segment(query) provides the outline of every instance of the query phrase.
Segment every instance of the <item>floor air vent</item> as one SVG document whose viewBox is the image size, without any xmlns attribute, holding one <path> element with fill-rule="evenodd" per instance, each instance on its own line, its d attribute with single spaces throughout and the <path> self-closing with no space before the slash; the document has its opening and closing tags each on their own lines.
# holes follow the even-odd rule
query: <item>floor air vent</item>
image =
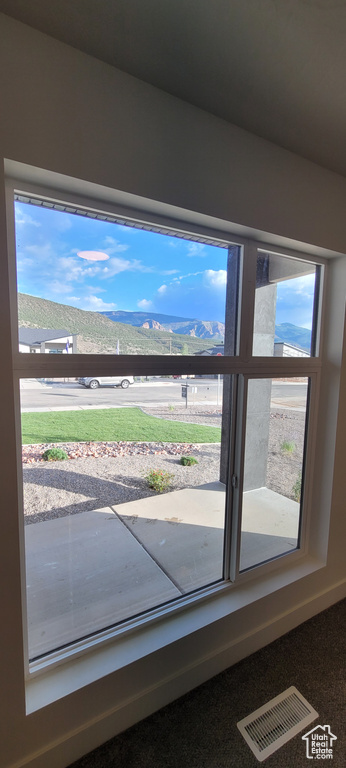
<svg viewBox="0 0 346 768">
<path fill-rule="evenodd" d="M 245 718 L 237 723 L 238 728 L 257 759 L 262 761 L 275 752 L 283 745 L 317 718 L 318 714 L 309 704 L 296 688 L 292 686 Z"/>
</svg>

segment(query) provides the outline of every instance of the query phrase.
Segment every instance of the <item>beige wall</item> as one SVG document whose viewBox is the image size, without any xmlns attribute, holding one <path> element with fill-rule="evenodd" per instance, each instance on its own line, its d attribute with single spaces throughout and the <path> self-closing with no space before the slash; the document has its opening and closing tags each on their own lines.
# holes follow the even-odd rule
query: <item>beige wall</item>
<svg viewBox="0 0 346 768">
<path fill-rule="evenodd" d="M 344 253 L 346 249 L 345 205 L 346 180 L 209 115 L 3 16 L 0 20 L 0 152 L 2 157 L 173 205 L 230 222 Z M 25 712 L 21 628 L 17 495 L 13 464 L 15 450 L 14 399 L 10 375 L 11 361 L 9 314 L 7 298 L 6 234 L 3 183 L 0 187 L 0 312 L 2 331 L 0 340 L 3 368 L 9 375 L 1 377 L 2 435 L 0 446 L 2 534 L 0 544 L 2 630 L 0 634 L 0 678 L 2 682 L 0 726 L 5 729 L 0 741 L 5 766 L 63 766 L 114 733 L 309 617 L 344 594 L 346 517 L 344 513 L 345 479 L 344 467 L 346 423 L 345 398 L 341 404 L 337 424 L 337 455 L 334 475 L 328 561 L 326 567 L 287 587 L 278 579 L 276 591 L 227 618 L 194 633 L 151 654 L 147 658 L 26 717 Z M 326 373 L 322 383 L 323 408 L 317 441 L 326 449 L 318 455 L 318 473 L 322 502 L 319 513 L 325 529 L 325 541 L 313 540 L 314 552 L 322 555 L 327 543 L 344 312 L 345 261 L 343 257 L 333 260 L 327 290 L 328 319 L 325 338 Z M 342 387 L 345 396 L 346 370 L 344 355 Z"/>
<path fill-rule="evenodd" d="M 3 28 L 0 55 L 1 112 L 0 139 L 6 157 L 104 185 L 273 233 L 343 252 L 345 248 L 344 199 L 346 192 L 346 180 L 338 176 L 210 115 L 10 19 L 2 16 Z"/>
</svg>

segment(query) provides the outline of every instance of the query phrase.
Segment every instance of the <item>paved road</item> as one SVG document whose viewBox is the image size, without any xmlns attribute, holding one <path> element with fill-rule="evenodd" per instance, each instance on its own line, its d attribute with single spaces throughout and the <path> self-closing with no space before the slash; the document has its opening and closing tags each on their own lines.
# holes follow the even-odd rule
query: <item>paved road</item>
<svg viewBox="0 0 346 768">
<path fill-rule="evenodd" d="M 169 380 L 167 381 L 151 381 L 133 384 L 127 389 L 102 387 L 96 390 L 92 390 L 71 382 L 42 385 L 35 381 L 24 382 L 21 389 L 21 405 L 23 411 L 32 410 L 63 408 L 104 407 L 126 406 L 139 404 L 144 405 L 158 406 L 164 404 L 184 407 L 185 403 L 181 396 L 181 386 L 182 380 Z M 222 404 L 222 381 L 218 384 L 217 380 L 188 380 L 189 386 L 189 401 L 192 405 L 201 403 L 216 406 Z M 282 407 L 301 408 L 305 405 L 306 393 L 306 385 L 295 383 L 273 384 L 272 393 L 272 404 Z"/>
</svg>

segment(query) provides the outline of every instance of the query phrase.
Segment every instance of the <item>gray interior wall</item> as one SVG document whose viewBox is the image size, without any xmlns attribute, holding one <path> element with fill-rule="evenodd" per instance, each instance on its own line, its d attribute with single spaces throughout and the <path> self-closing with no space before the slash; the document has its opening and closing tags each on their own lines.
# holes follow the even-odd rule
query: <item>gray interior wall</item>
<svg viewBox="0 0 346 768">
<path fill-rule="evenodd" d="M 0 15 L 1 46 L 0 51 L 0 88 L 2 103 L 2 119 L 0 125 L 0 142 L 3 156 L 18 161 L 174 205 L 296 240 L 343 252 L 345 248 L 344 211 L 346 180 L 268 142 L 208 114 L 56 41 L 5 16 Z"/>
<path fill-rule="evenodd" d="M 182 102 L 1 15 L 0 78 L 1 113 L 0 130 L 0 151 L 3 162 L 6 158 L 214 217 L 321 247 L 346 252 L 345 216 L 346 180 Z M 21 535 L 17 512 L 19 491 L 15 469 L 17 425 L 15 421 L 15 391 L 11 377 L 12 359 L 8 297 L 7 236 L 2 164 L 0 172 L 0 301 L 2 378 L 0 384 L 2 433 L 7 438 L 0 443 L 2 537 L 0 543 L 1 592 L 0 675 L 3 694 L 0 707 L 2 763 L 7 767 L 54 768 L 69 764 L 79 755 L 200 682 L 305 619 L 341 595 L 345 578 L 344 540 L 346 535 L 344 462 L 339 456 L 333 476 L 334 436 L 338 425 L 338 449 L 343 451 L 346 431 L 346 412 L 342 404 L 337 422 L 338 385 L 344 317 L 344 256 L 332 263 L 326 294 L 327 325 L 324 340 L 325 372 L 322 384 L 323 406 L 316 443 L 318 451 L 315 490 L 317 503 L 314 509 L 315 519 L 326 527 L 322 542 L 316 524 L 312 540 L 313 552 L 325 554 L 329 542 L 327 566 L 292 584 L 280 576 L 269 596 L 258 590 L 256 600 L 238 610 L 231 600 L 229 616 L 219 620 L 211 604 L 212 624 L 203 626 L 197 608 L 190 634 L 173 643 L 171 633 L 166 634 L 160 651 L 147 650 L 146 657 L 111 675 L 100 666 L 98 679 L 68 697 L 58 693 L 56 702 L 27 716 L 25 712 L 20 563 Z M 329 533 L 329 516 L 331 491 L 333 495 Z"/>
</svg>

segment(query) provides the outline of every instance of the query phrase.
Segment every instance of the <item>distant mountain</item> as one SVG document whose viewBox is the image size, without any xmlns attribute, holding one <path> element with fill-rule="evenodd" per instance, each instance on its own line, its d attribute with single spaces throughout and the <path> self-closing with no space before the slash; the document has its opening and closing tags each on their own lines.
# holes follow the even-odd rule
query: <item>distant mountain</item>
<svg viewBox="0 0 346 768">
<path fill-rule="evenodd" d="M 224 338 L 225 327 L 224 323 L 213 321 L 204 321 L 197 319 L 174 316 L 156 313 L 144 312 L 132 312 L 131 311 L 108 311 L 99 313 L 114 321 L 128 324 L 134 327 L 153 328 L 157 330 L 163 330 L 198 338 L 207 339 L 219 340 Z"/>
<path fill-rule="evenodd" d="M 154 355 L 177 354 L 194 354 L 200 352 L 203 347 L 199 339 L 171 333 L 167 330 L 160 331 L 155 328 L 136 327 L 120 322 L 114 322 L 100 313 L 83 310 L 24 294 L 18 294 L 18 305 L 19 327 L 54 329 L 66 328 L 71 334 L 78 334 L 77 347 L 79 353 L 91 353 L 116 354 L 119 347 L 120 354 L 150 354 Z"/>
<path fill-rule="evenodd" d="M 275 342 L 286 342 L 302 348 L 307 351 L 310 351 L 311 345 L 311 330 L 288 323 L 283 323 L 275 326 Z"/>
<path fill-rule="evenodd" d="M 140 327 L 144 321 L 151 319 L 156 321 L 161 324 L 166 323 L 180 323 L 193 322 L 193 318 L 188 318 L 172 315 L 158 313 L 138 311 L 113 310 L 113 311 L 100 312 L 100 314 L 105 315 L 111 320 Z"/>
<path fill-rule="evenodd" d="M 109 312 L 101 313 L 86 311 L 25 294 L 18 294 L 19 327 L 55 329 L 66 328 L 71 333 L 78 334 L 77 345 L 78 353 L 93 353 L 116 354 L 119 345 L 120 354 L 195 354 L 211 347 L 223 337 L 224 327 L 222 323 L 202 321 L 154 313 Z M 287 323 L 276 326 L 275 341 L 286 341 L 309 351 L 312 331 Z M 216 329 L 223 330 L 219 337 L 210 333 Z M 121 317 L 121 322 L 109 318 L 108 315 Z M 130 320 L 134 318 L 138 323 L 133 326 Z"/>
<path fill-rule="evenodd" d="M 149 319 L 143 323 L 142 328 L 154 329 L 160 331 L 166 331 L 166 329 L 158 322 L 155 320 Z M 171 329 L 169 332 L 173 333 L 172 332 Z"/>
<path fill-rule="evenodd" d="M 220 341 L 224 339 L 225 329 L 224 323 L 213 321 L 202 321 L 198 319 L 186 318 L 162 314 L 159 313 L 122 311 L 108 311 L 100 313 L 115 322 L 119 322 L 139 328 L 152 328 L 158 331 L 169 331 L 175 334 L 179 334 L 206 340 L 210 339 L 214 342 Z M 283 323 L 275 326 L 275 341 L 286 342 L 300 347 L 309 351 L 311 342 L 311 332 L 307 329 L 288 323 Z"/>
</svg>

